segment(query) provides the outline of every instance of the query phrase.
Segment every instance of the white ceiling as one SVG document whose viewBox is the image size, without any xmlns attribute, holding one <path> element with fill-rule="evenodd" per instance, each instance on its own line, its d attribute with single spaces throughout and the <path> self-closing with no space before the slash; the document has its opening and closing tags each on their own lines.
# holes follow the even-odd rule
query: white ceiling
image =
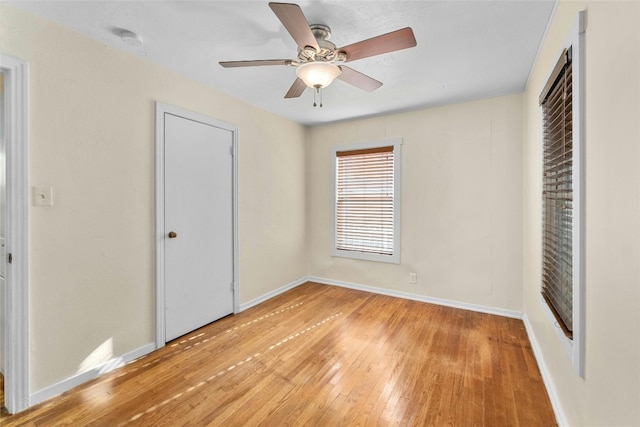
<svg viewBox="0 0 640 427">
<path fill-rule="evenodd" d="M 522 91 L 554 6 L 554 0 L 397 1 L 298 1 L 309 23 L 325 24 L 332 28 L 331 41 L 339 47 L 408 26 L 412 27 L 417 41 L 417 47 L 348 63 L 350 67 L 383 82 L 383 86 L 370 94 L 338 80 L 324 90 L 324 108 L 313 108 L 313 91 L 308 88 L 300 98 L 284 99 L 284 95 L 295 79 L 295 68 L 278 66 L 224 69 L 218 61 L 262 59 L 296 59 L 296 44 L 264 1 L 7 1 L 16 6 L 59 23 L 116 48 L 124 50 L 272 112 L 306 125 L 312 125 L 478 99 Z M 113 28 L 123 28 L 136 32 L 145 40 L 142 47 L 131 47 L 114 34 Z"/>
</svg>

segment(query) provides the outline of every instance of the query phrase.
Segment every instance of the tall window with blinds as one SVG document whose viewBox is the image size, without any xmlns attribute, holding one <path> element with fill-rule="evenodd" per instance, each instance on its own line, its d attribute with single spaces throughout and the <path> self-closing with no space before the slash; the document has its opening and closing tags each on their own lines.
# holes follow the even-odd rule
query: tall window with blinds
<svg viewBox="0 0 640 427">
<path fill-rule="evenodd" d="M 334 165 L 334 210 L 333 255 L 378 261 L 399 262 L 399 190 L 399 150 L 400 144 L 368 144 L 333 148 L 332 153 Z"/>
<path fill-rule="evenodd" d="M 543 213 L 542 270 L 542 296 L 549 306 L 557 321 L 567 337 L 572 338 L 573 328 L 573 216 L 574 209 L 573 180 L 573 154 L 572 55 L 571 48 L 564 50 L 540 96 L 543 118 L 543 177 L 542 200 Z"/>
</svg>

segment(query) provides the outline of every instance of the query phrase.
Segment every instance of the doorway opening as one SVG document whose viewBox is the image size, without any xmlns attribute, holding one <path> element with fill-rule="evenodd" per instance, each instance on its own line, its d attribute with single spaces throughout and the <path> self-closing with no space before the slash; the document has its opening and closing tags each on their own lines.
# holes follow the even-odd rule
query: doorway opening
<svg viewBox="0 0 640 427">
<path fill-rule="evenodd" d="M 28 185 L 28 63 L 6 55 L 0 57 L 0 71 L 2 75 L 2 125 L 0 129 L 4 146 L 0 162 L 4 187 L 4 203 L 0 205 L 4 244 L 3 251 L 0 255 L 0 267 L 3 273 L 4 284 L 1 297 L 0 324 L 1 355 L 2 369 L 4 376 L 4 406 L 9 413 L 15 413 L 27 408 L 29 404 L 28 321 Z"/>
<path fill-rule="evenodd" d="M 6 156 L 5 147 L 4 90 L 4 73 L 0 69 L 0 407 L 4 407 L 4 378 L 5 342 L 4 338 L 5 334 L 5 319 L 6 313 L 4 301 L 5 291 L 5 272 L 6 268 L 5 261 L 6 260 L 5 253 L 5 232 L 6 204 L 5 199 L 6 169 L 5 160 Z"/>
</svg>

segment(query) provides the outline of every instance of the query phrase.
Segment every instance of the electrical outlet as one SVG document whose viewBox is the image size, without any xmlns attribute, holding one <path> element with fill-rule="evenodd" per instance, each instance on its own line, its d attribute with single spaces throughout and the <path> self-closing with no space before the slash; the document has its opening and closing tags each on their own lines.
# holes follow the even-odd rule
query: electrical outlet
<svg viewBox="0 0 640 427">
<path fill-rule="evenodd" d="M 409 283 L 412 284 L 417 284 L 417 273 L 409 273 Z"/>
</svg>

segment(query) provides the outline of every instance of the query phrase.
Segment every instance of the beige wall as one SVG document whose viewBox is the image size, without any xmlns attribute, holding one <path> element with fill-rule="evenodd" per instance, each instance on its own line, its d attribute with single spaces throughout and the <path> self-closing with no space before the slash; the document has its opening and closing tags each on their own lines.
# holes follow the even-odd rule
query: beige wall
<svg viewBox="0 0 640 427">
<path fill-rule="evenodd" d="M 305 194 L 305 128 L 234 99 L 209 88 L 12 7 L 1 4 L 0 51 L 30 62 L 29 154 L 29 185 L 53 185 L 55 206 L 51 208 L 30 207 L 30 311 L 31 389 L 32 393 L 76 374 L 86 357 L 103 344 L 103 358 L 125 354 L 155 340 L 154 213 L 154 101 L 171 104 L 235 124 L 239 129 L 239 175 L 240 301 L 246 302 L 306 275 Z M 89 368 L 101 361 L 99 357 L 83 368 Z"/>
<path fill-rule="evenodd" d="M 310 129 L 307 158 L 308 176 L 308 208 L 309 273 L 313 276 L 466 303 L 520 311 L 522 307 L 522 241 L 521 237 L 522 221 L 522 95 L 508 96 L 425 110 L 317 127 Z M 401 260 L 400 265 L 330 257 L 331 227 L 330 147 L 335 145 L 378 140 L 392 137 L 403 137 L 402 167 Z M 408 281 L 410 271 L 418 274 L 418 283 L 412 286 Z"/>
<path fill-rule="evenodd" d="M 525 94 L 524 203 L 524 310 L 533 328 L 535 336 L 558 393 L 560 403 L 569 425 L 608 426 L 640 425 L 640 117 L 640 2 L 562 1 L 559 5 L 532 73 Z M 561 46 L 579 10 L 587 10 L 586 45 L 586 265 L 586 356 L 585 378 L 581 379 L 574 372 L 561 348 L 553 327 L 543 314 L 539 300 L 540 278 L 540 151 L 541 141 L 540 114 L 537 99 L 547 77 L 559 54 Z"/>
</svg>

